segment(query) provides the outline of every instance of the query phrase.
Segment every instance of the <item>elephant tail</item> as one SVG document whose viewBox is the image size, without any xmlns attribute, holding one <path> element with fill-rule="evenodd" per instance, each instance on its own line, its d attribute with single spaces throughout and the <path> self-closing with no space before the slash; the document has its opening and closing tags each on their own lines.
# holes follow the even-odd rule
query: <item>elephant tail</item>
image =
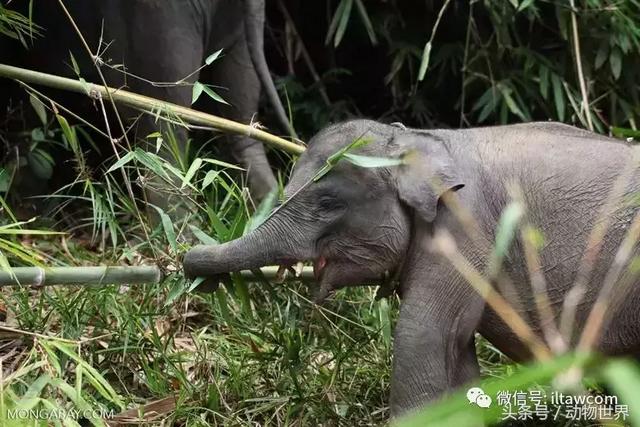
<svg viewBox="0 0 640 427">
<path fill-rule="evenodd" d="M 271 77 L 264 53 L 264 37 L 265 9 L 264 0 L 245 0 L 245 31 L 249 52 L 253 65 L 270 102 L 275 110 L 277 117 L 283 127 L 293 138 L 297 138 L 296 132 L 291 124 L 278 94 L 274 83 Z"/>
</svg>

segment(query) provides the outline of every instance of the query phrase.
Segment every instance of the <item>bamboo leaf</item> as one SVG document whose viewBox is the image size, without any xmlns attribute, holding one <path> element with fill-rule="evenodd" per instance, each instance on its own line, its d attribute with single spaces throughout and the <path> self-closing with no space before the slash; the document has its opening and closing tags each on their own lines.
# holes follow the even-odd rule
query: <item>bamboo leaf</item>
<svg viewBox="0 0 640 427">
<path fill-rule="evenodd" d="M 218 171 L 211 170 L 210 172 L 209 170 L 203 179 L 202 182 L 201 190 L 204 190 L 215 181 L 219 173 Z"/>
<path fill-rule="evenodd" d="M 38 116 L 42 124 L 46 126 L 47 120 L 47 115 L 45 107 L 42 101 L 33 94 L 30 94 L 29 99 L 31 105 L 34 110 Z"/>
<path fill-rule="evenodd" d="M 600 45 L 595 58 L 595 63 L 594 65 L 596 70 L 597 70 L 603 66 L 609 55 L 609 47 L 608 43 L 604 42 L 600 44 Z"/>
<path fill-rule="evenodd" d="M 236 165 L 215 159 L 207 158 L 206 158 L 201 159 L 205 162 L 217 165 L 223 167 L 237 170 L 242 171 L 246 170 Z"/>
<path fill-rule="evenodd" d="M 205 61 L 206 64 L 209 65 L 215 61 L 220 55 L 222 53 L 223 49 L 219 49 L 219 50 L 213 53 L 206 58 Z"/>
<path fill-rule="evenodd" d="M 374 30 L 373 25 L 369 17 L 366 9 L 364 5 L 362 0 L 355 0 L 357 9 L 365 27 L 370 40 L 373 45 L 377 45 L 378 41 Z"/>
<path fill-rule="evenodd" d="M 348 22 L 350 17 L 353 4 L 353 0 L 342 0 L 345 4 L 339 22 L 336 32 L 334 40 L 334 47 L 337 47 L 340 43 L 343 37 L 347 27 Z"/>
<path fill-rule="evenodd" d="M 343 157 L 351 163 L 357 166 L 368 168 L 388 167 L 393 166 L 398 166 L 403 164 L 403 160 L 399 158 L 389 158 L 369 156 L 358 155 L 347 153 Z"/>
<path fill-rule="evenodd" d="M 183 280 L 175 280 L 173 285 L 167 295 L 164 306 L 166 307 L 170 305 L 186 292 L 187 288 L 186 285 L 188 283 Z M 197 281 L 199 278 L 194 279 Z"/>
<path fill-rule="evenodd" d="M 328 45 L 331 39 L 335 33 L 339 22 L 343 12 L 346 5 L 346 0 L 341 0 L 337 7 L 335 11 L 328 29 L 327 34 L 325 40 L 325 44 Z"/>
<path fill-rule="evenodd" d="M 278 200 L 278 189 L 279 188 L 275 187 L 267 194 L 258 207 L 256 211 L 246 224 L 243 235 L 248 233 L 254 230 L 266 220 L 272 211 L 276 204 Z"/>
<path fill-rule="evenodd" d="M 191 284 L 186 290 L 187 294 L 191 292 L 201 284 L 205 279 L 205 277 L 196 277 Z"/>
<path fill-rule="evenodd" d="M 618 48 L 614 48 L 611 52 L 609 59 L 610 66 L 613 77 L 617 80 L 620 77 L 622 69 L 622 59 L 620 50 Z"/>
<path fill-rule="evenodd" d="M 203 91 L 205 87 L 204 85 L 197 81 L 193 84 L 192 91 L 192 104 L 194 104 L 199 98 Z"/>
<path fill-rule="evenodd" d="M 517 227 L 524 213 L 524 208 L 521 203 L 512 202 L 502 211 L 496 230 L 496 234 L 494 248 L 489 261 L 488 271 L 489 277 L 496 277 L 499 273 L 503 260 L 511 246 L 517 230 Z"/>
<path fill-rule="evenodd" d="M 511 94 L 511 89 L 501 85 L 497 85 L 509 110 L 512 113 L 518 116 L 521 120 L 526 121 L 527 119 L 522 111 L 514 100 Z"/>
<path fill-rule="evenodd" d="M 631 408 L 636 408 L 640 407 L 640 371 L 636 365 L 629 360 L 614 360 L 608 362 L 603 369 L 603 376 L 607 382 L 619 397 Z M 630 412 L 631 426 L 637 427 L 640 426 L 640 416 L 634 412 Z"/>
<path fill-rule="evenodd" d="M 431 50 L 432 46 L 431 41 L 428 41 L 424 47 L 418 75 L 418 81 L 422 81 L 424 78 L 429 65 Z"/>
<path fill-rule="evenodd" d="M 535 0 L 523 0 L 517 8 L 517 11 L 520 12 L 526 9 L 532 5 L 534 1 Z"/>
<path fill-rule="evenodd" d="M 207 85 L 203 85 L 203 89 L 206 94 L 216 101 L 224 104 L 229 105 L 227 101 L 226 101 L 209 86 Z"/>
<path fill-rule="evenodd" d="M 182 189 L 188 185 L 195 174 L 199 169 L 204 161 L 200 158 L 196 158 L 192 163 L 184 177 L 180 188 Z"/>
<path fill-rule="evenodd" d="M 216 245 L 220 243 L 197 227 L 193 225 L 189 224 L 190 229 L 194 235 L 201 243 L 209 245 Z"/>
<path fill-rule="evenodd" d="M 541 66 L 539 72 L 539 82 L 540 92 L 543 98 L 546 100 L 548 99 L 549 85 L 549 70 L 550 69 L 545 66 Z"/>
<path fill-rule="evenodd" d="M 162 226 L 164 230 L 167 240 L 170 246 L 174 252 L 178 252 L 177 239 L 171 218 L 164 212 L 164 210 L 157 206 L 150 204 L 158 213 L 160 217 Z"/>
<path fill-rule="evenodd" d="M 552 74 L 551 79 L 555 105 L 559 120 L 564 122 L 565 112 L 565 108 L 566 106 L 563 91 L 562 83 L 560 79 L 556 74 Z"/>
<path fill-rule="evenodd" d="M 0 249 L 0 270 L 4 271 L 9 273 L 12 279 L 15 279 L 15 274 L 12 269 L 10 264 L 9 264 L 8 260 L 2 251 Z"/>
<path fill-rule="evenodd" d="M 132 151 L 127 153 L 122 157 L 108 169 L 106 173 L 110 173 L 124 166 L 129 163 L 129 162 L 135 158 L 135 152 Z"/>
<path fill-rule="evenodd" d="M 371 138 L 365 138 L 361 137 L 357 138 L 348 145 L 342 148 L 332 155 L 328 157 L 325 164 L 314 176 L 312 180 L 315 182 L 322 178 L 325 175 L 337 164 L 346 153 L 354 149 L 367 145 L 373 141 Z"/>
</svg>

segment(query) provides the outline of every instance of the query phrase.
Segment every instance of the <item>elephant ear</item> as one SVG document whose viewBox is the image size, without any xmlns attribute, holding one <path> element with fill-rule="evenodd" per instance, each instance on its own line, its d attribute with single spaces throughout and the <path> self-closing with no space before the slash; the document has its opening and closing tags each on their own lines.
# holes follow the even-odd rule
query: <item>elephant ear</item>
<svg viewBox="0 0 640 427">
<path fill-rule="evenodd" d="M 448 191 L 456 191 L 465 186 L 460 177 L 460 173 L 454 160 L 441 140 L 431 135 L 406 134 L 395 138 L 395 145 L 404 159 L 403 165 L 397 169 L 396 184 L 399 197 L 403 202 L 412 208 L 427 222 L 433 222 L 436 216 L 439 198 Z"/>
</svg>

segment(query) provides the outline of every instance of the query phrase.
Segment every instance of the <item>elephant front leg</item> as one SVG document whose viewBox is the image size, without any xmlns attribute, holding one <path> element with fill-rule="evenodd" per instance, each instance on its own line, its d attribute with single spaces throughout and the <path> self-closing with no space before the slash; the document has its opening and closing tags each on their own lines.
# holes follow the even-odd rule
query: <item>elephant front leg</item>
<svg viewBox="0 0 640 427">
<path fill-rule="evenodd" d="M 438 283 L 447 283 L 444 287 L 435 286 L 404 296 L 399 320 L 395 330 L 393 370 L 390 403 L 392 416 L 396 417 L 412 409 L 417 409 L 426 403 L 439 397 L 451 390 L 479 376 L 479 370 L 475 352 L 474 335 L 480 320 L 484 304 L 478 295 L 465 289 L 461 293 L 457 286 L 468 287 L 466 283 L 452 285 L 450 281 L 439 278 Z"/>
</svg>

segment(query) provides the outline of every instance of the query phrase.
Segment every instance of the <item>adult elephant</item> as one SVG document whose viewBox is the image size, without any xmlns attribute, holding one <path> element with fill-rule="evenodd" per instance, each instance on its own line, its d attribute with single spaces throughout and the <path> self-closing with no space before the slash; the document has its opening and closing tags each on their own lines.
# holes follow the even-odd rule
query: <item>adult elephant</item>
<svg viewBox="0 0 640 427">
<path fill-rule="evenodd" d="M 285 191 L 285 202 L 258 228 L 240 239 L 220 245 L 195 247 L 184 256 L 184 272 L 190 276 L 213 276 L 275 263 L 290 264 L 299 260 L 313 260 L 320 300 L 337 287 L 376 282 L 387 270 L 399 273 L 402 303 L 394 341 L 394 370 L 391 383 L 391 411 L 395 416 L 476 378 L 479 373 L 473 337 L 477 330 L 500 350 L 518 361 L 531 357 L 533 348 L 540 352 L 543 333 L 560 315 L 566 297 L 576 280 L 590 232 L 604 207 L 603 217 L 611 221 L 596 258 L 592 252 L 591 274 L 585 278 L 584 299 L 577 306 L 576 331 L 581 331 L 602 289 L 613 299 L 596 346 L 602 353 L 640 355 L 640 287 L 632 253 L 615 254 L 630 226 L 639 211 L 636 192 L 640 189 L 639 148 L 562 124 L 538 123 L 473 129 L 421 131 L 360 120 L 331 126 L 315 136 L 297 163 Z M 542 232 L 545 242 L 538 254 L 548 287 L 551 315 L 543 316 L 536 311 L 539 292 L 532 289 L 522 241 L 518 238 L 505 255 L 502 270 L 511 286 L 504 294 L 534 333 L 528 340 L 539 344 L 534 348 L 520 340 L 449 261 L 452 251 L 450 242 L 433 251 L 438 236 L 446 230 L 453 236 L 461 252 L 476 269 L 483 271 L 492 252 L 498 220 L 510 200 L 510 185 L 519 184 L 529 221 Z M 344 159 L 327 172 L 329 158 L 358 139 L 362 142 L 353 154 L 371 156 L 350 159 L 359 164 L 385 163 L 380 158 L 402 160 L 400 165 L 364 169 Z M 442 203 L 453 198 L 475 220 L 476 226 L 461 224 L 450 203 Z M 611 187 L 618 188 L 619 204 L 607 204 Z M 567 337 L 567 344 L 575 344 L 578 335 Z"/>
<path fill-rule="evenodd" d="M 269 72 L 263 50 L 263 34 L 265 19 L 264 0 L 110 0 L 95 2 L 68 0 L 64 3 L 99 62 L 109 85 L 127 87 L 136 92 L 185 106 L 192 103 L 192 83 L 198 81 L 222 88 L 217 90 L 228 105 L 203 99 L 202 108 L 246 124 L 255 121 L 261 92 L 264 89 L 283 128 L 287 133 L 294 134 Z M 28 49 L 18 45 L 0 54 L 5 62 L 75 77 L 69 53 L 79 65 L 80 75 L 87 80 L 99 82 L 95 67 L 58 1 L 39 2 L 34 5 L 33 21 L 42 28 L 42 36 L 27 41 Z M 247 170 L 249 187 L 253 196 L 260 200 L 276 183 L 262 145 L 247 136 L 228 137 L 232 155 Z M 138 139 L 143 139 L 159 127 L 153 117 L 140 118 L 137 128 Z M 207 56 L 221 49 L 223 53 L 214 63 L 201 69 Z M 175 127 L 178 141 L 185 142 L 188 136 L 183 128 Z M 112 129 L 118 138 L 117 130 Z"/>
</svg>

